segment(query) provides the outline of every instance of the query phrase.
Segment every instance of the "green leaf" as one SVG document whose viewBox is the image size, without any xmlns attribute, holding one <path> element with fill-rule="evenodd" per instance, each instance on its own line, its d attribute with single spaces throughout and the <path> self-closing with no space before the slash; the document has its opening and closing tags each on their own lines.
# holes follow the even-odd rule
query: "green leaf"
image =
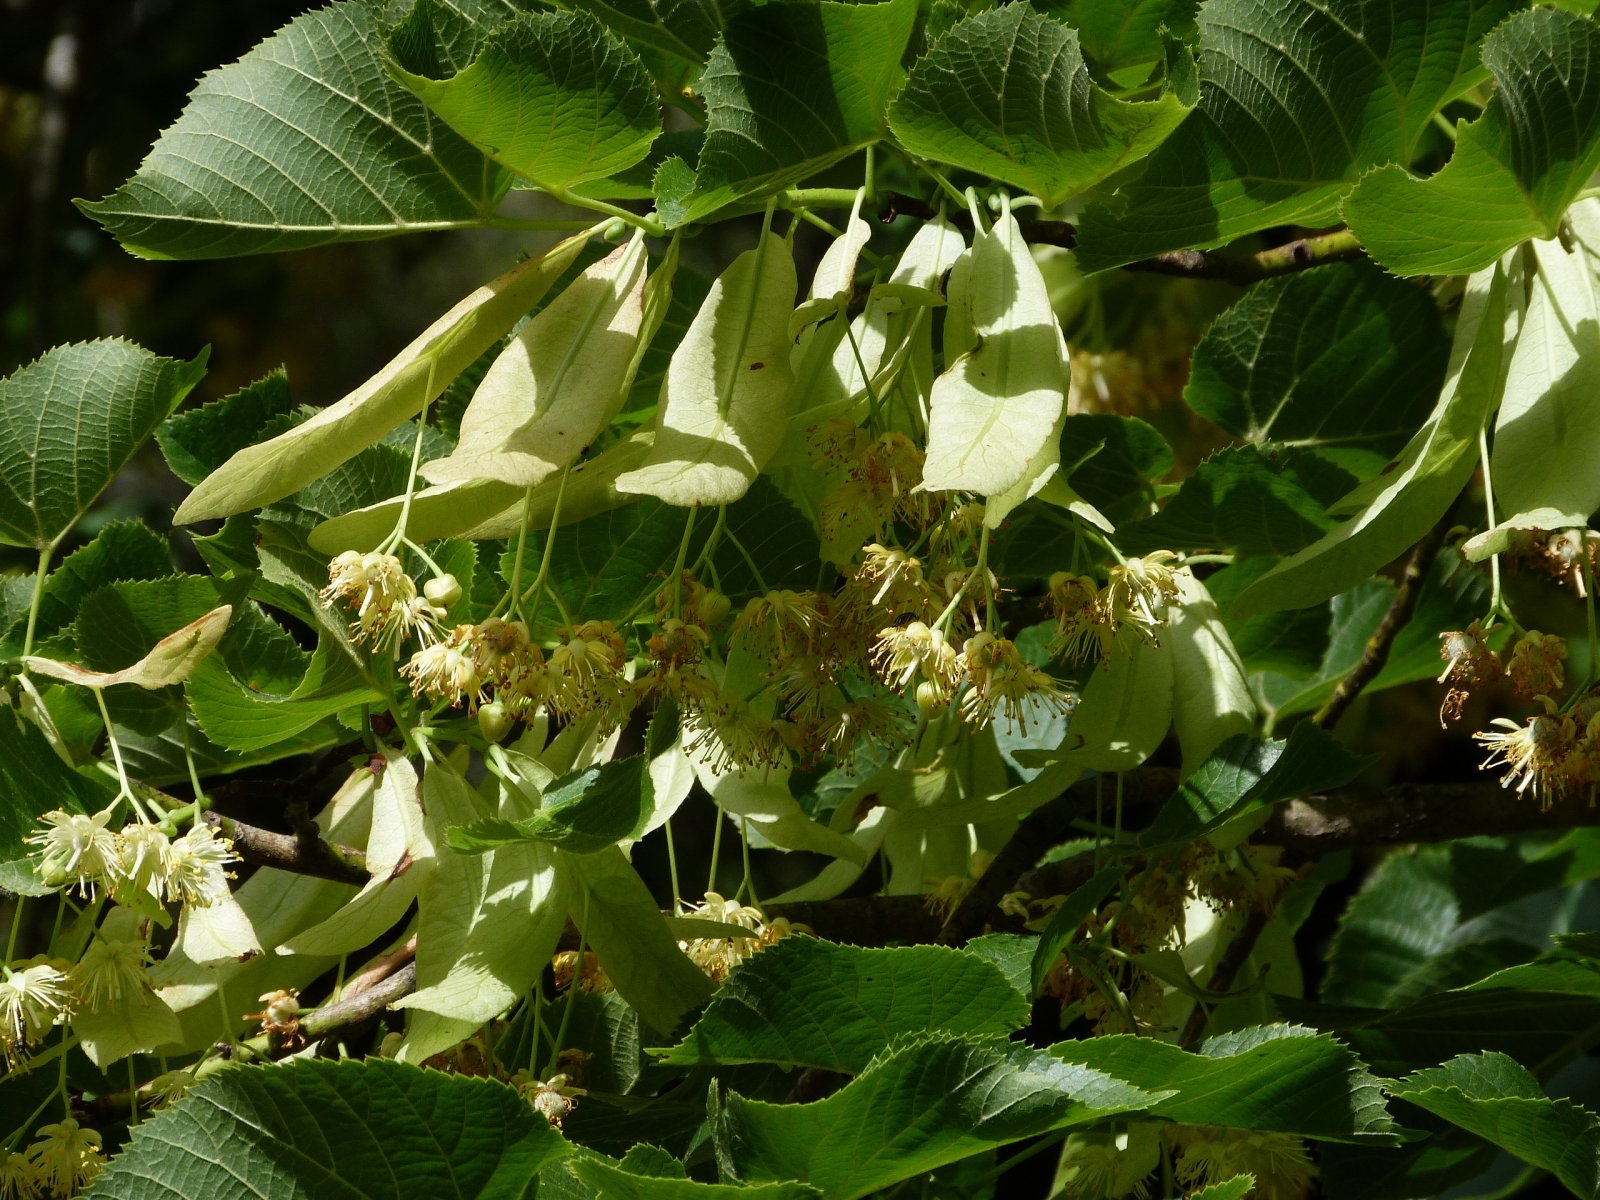
<svg viewBox="0 0 1600 1200">
<path fill-rule="evenodd" d="M 644 500 L 625 505 L 557 529 L 550 555 L 551 567 L 546 584 L 559 594 L 564 608 L 576 620 L 621 619 L 640 602 L 641 581 L 672 562 L 684 536 L 685 513 L 658 501 Z M 514 549 L 502 561 L 502 575 L 509 579 Z M 537 561 L 533 543 L 529 542 L 528 561 Z M 557 615 L 547 614 L 553 628 Z"/>
<path fill-rule="evenodd" d="M 104 1200 L 167 1200 L 173 1196 L 217 1200 L 256 1200 L 265 1186 L 283 1200 L 338 1196 L 393 1200 L 422 1194 L 466 1200 L 520 1200 L 538 1169 L 572 1149 L 513 1089 L 492 1080 L 428 1071 L 378 1059 L 359 1061 L 296 1060 L 271 1068 L 229 1071 L 214 1076 L 171 1107 L 134 1127 L 129 1145 L 83 1195 Z"/>
<path fill-rule="evenodd" d="M 1159 511 L 1147 519 L 1119 527 L 1117 543 L 1126 554 L 1157 549 L 1231 549 L 1241 555 L 1285 555 L 1300 549 L 1336 526 L 1326 507 L 1348 492 L 1355 479 L 1314 452 L 1296 447 L 1264 449 L 1250 445 L 1226 448 L 1201 462 Z"/>
<path fill-rule="evenodd" d="M 1054 913 L 1037 942 L 1030 964 L 1030 996 L 1037 994 L 1047 973 L 1062 950 L 1072 941 L 1087 918 L 1096 911 L 1127 874 L 1127 866 L 1119 863 L 1102 869 L 1071 893 Z"/>
<path fill-rule="evenodd" d="M 208 258 L 299 249 L 331 242 L 426 230 L 481 225 L 505 187 L 506 177 L 391 78 L 380 59 L 383 44 L 376 5 L 347 0 L 301 16 L 233 64 L 204 76 L 177 122 L 164 132 L 134 177 L 103 201 L 78 203 L 132 253 L 149 258 Z"/>
<path fill-rule="evenodd" d="M 387 29 L 386 48 L 394 60 L 405 69 L 436 77 L 465 68 L 480 52 L 486 40 L 500 24 L 516 15 L 521 7 L 515 0 L 400 0 L 383 10 L 386 21 L 401 13 L 400 19 Z"/>
<path fill-rule="evenodd" d="M 493 160 L 545 189 L 558 190 L 619 172 L 643 159 L 660 130 L 659 105 L 653 81 L 635 53 L 618 37 L 584 12 L 524 13 L 495 27 L 470 65 L 446 78 L 432 78 L 396 67 L 393 74 L 457 132 Z"/>
<path fill-rule="evenodd" d="M 161 579 L 174 573 L 171 552 L 167 541 L 139 521 L 115 521 L 107 524 L 91 542 L 70 554 L 45 580 L 35 635 L 35 645 L 60 635 L 70 638 L 80 605 L 89 594 L 116 581 Z M 25 621 L 26 605 L 11 631 L 20 644 Z"/>
<path fill-rule="evenodd" d="M 446 831 L 446 842 L 456 851 L 478 853 L 503 845 L 529 841 L 553 844 L 573 854 L 593 854 L 640 835 L 653 813 L 644 775 L 644 756 L 636 755 L 601 763 L 557 780 L 544 789 L 539 811 L 518 821 L 481 821 Z"/>
<path fill-rule="evenodd" d="M 867 949 L 798 936 L 783 939 L 733 970 L 681 1044 L 661 1053 L 665 1065 L 769 1062 L 858 1074 L 898 1036 L 912 1034 L 986 1035 L 1011 1033 L 1028 1020 L 1027 1000 L 996 967 L 959 951 L 931 946 Z"/>
<path fill-rule="evenodd" d="M 1372 760 L 1351 754 L 1322 729 L 1305 721 L 1295 726 L 1287 742 L 1236 735 L 1219 746 L 1162 807 L 1139 841 L 1147 848 L 1178 845 L 1214 831 L 1231 820 L 1299 796 L 1343 786 L 1359 776 Z"/>
<path fill-rule="evenodd" d="M 457 446 L 449 456 L 425 464 L 422 473 L 433 483 L 489 478 L 521 488 L 534 487 L 581 456 L 613 420 L 623 400 L 644 317 L 647 257 L 642 235 L 587 269 L 525 325 L 489 368 L 462 417 Z"/>
<path fill-rule="evenodd" d="M 1413 855 L 1393 855 L 1384 859 L 1346 910 L 1330 949 L 1320 998 L 1327 1003 L 1384 1007 L 1392 990 L 1411 972 L 1446 949 L 1461 916 L 1448 871 L 1448 854 L 1435 847 Z"/>
<path fill-rule="evenodd" d="M 576 856 L 557 851 L 561 862 L 570 870 L 578 893 L 570 902 L 569 911 L 617 989 L 645 1023 L 662 1033 L 671 1034 L 685 1015 L 702 1004 L 712 993 L 711 981 L 685 955 L 669 931 L 646 885 L 619 849 L 614 847 L 596 854 Z"/>
<path fill-rule="evenodd" d="M 1068 384 L 1064 347 L 1043 277 L 1009 212 L 987 232 L 976 232 L 964 268 L 969 301 L 946 314 L 946 338 L 951 337 L 951 324 L 962 320 L 965 343 L 973 347 L 948 366 L 932 385 L 923 486 L 930 491 L 971 491 L 987 496 L 1003 493 L 1027 481 L 1029 464 L 1057 433 Z"/>
<path fill-rule="evenodd" d="M 1256 580 L 1236 598 L 1230 612 L 1241 617 L 1313 604 L 1344 591 L 1369 578 L 1422 537 L 1452 505 L 1475 465 L 1479 431 L 1501 397 L 1507 353 L 1516 333 L 1516 320 L 1507 321 L 1509 280 L 1500 265 L 1472 277 L 1458 322 L 1446 381 L 1432 414 L 1385 473 L 1353 491 L 1340 506 L 1357 514 Z"/>
<path fill-rule="evenodd" d="M 23 839 L 35 832 L 35 821 L 46 812 L 59 809 L 71 812 L 97 812 L 104 809 L 116 793 L 101 775 L 76 772 L 61 761 L 40 729 L 14 710 L 0 712 L 0 783 L 7 801 L 0 805 L 0 888 L 29 895 L 42 895 L 50 892 L 36 877 Z"/>
<path fill-rule="evenodd" d="M 1068 415 L 1061 436 L 1062 471 L 1073 490 L 1118 524 L 1149 514 L 1154 499 L 1152 481 L 1170 472 L 1175 462 L 1174 453 L 1157 429 L 1138 418 L 1096 413 Z"/>
<path fill-rule="evenodd" d="M 852 1200 L 901 1180 L 999 1145 L 1153 1106 L 1171 1092 L 1141 1089 L 1097 1070 L 1065 1063 L 1047 1053 L 1001 1039 L 963 1040 L 937 1038 L 901 1044 L 877 1059 L 854 1080 L 829 1098 L 809 1104 L 774 1104 L 713 1092 L 710 1124 L 723 1177 L 749 1181 L 805 1179 L 833 1200 Z"/>
<path fill-rule="evenodd" d="M 1593 200 L 1582 203 L 1583 235 L 1597 239 L 1566 250 L 1556 241 L 1531 243 L 1537 266 L 1522 327 L 1510 363 L 1494 435 L 1492 464 L 1496 503 L 1503 526 L 1553 529 L 1586 525 L 1591 514 L 1600 508 L 1600 460 L 1590 439 L 1573 433 L 1600 426 L 1600 298 L 1595 272 L 1600 248 L 1599 205 Z M 1574 209 L 1574 224 L 1581 218 L 1579 208 Z"/>
<path fill-rule="evenodd" d="M 1590 19 L 1543 7 L 1513 15 L 1483 40 L 1482 59 L 1498 86 L 1477 120 L 1459 125 L 1454 155 L 1443 169 L 1423 180 L 1407 172 L 1407 159 L 1365 177 L 1344 203 L 1345 217 L 1372 257 L 1397 275 L 1462 274 L 1488 267 L 1502 252 L 1527 239 L 1555 237 L 1566 209 L 1600 165 L 1600 28 Z"/>
<path fill-rule="evenodd" d="M 119 338 L 59 346 L 0 381 L 0 523 L 0 543 L 43 550 L 54 547 L 77 522 L 130 457 L 203 376 L 209 351 L 203 351 L 189 362 L 163 358 Z"/>
<path fill-rule="evenodd" d="M 1513 6 L 1512 0 L 1452 0 L 1423 6 L 1396 0 L 1374 3 L 1363 0 L 1212 0 L 1199 11 L 1201 94 L 1199 107 L 1149 159 L 1140 179 L 1108 202 L 1089 207 L 1079 226 L 1078 262 L 1096 271 L 1177 248 L 1211 248 L 1275 224 L 1326 225 L 1337 221 L 1340 201 L 1364 170 L 1383 163 L 1413 161 L 1436 111 L 1485 77 L 1474 47 Z"/>
<path fill-rule="evenodd" d="M 236 752 L 258 751 L 291 739 L 326 718 L 365 705 L 382 704 L 385 694 L 375 690 L 343 645 L 324 634 L 309 659 L 297 654 L 299 670 L 286 678 L 278 673 L 262 678 L 260 652 L 244 646 L 232 650 L 225 639 L 220 654 L 204 663 L 187 681 L 186 693 L 202 731 L 216 744 Z M 282 649 L 288 636 L 263 617 L 273 631 L 257 634 Z"/>
<path fill-rule="evenodd" d="M 541 299 L 588 243 L 589 234 L 579 234 L 518 265 L 465 297 L 360 387 L 306 421 L 269 440 L 240 450 L 204 479 L 179 507 L 173 519 L 177 525 L 245 511 L 287 497 L 379 441 L 437 397 L 454 377 L 507 332 L 517 319 Z"/>
<path fill-rule="evenodd" d="M 1369 264 L 1334 264 L 1256 284 L 1212 324 L 1196 348 L 1184 397 L 1190 407 L 1238 438 L 1257 443 L 1286 442 L 1299 446 L 1354 447 L 1390 455 L 1401 449 L 1421 423 L 1444 378 L 1449 346 L 1436 305 L 1426 291 L 1387 276 Z"/>
<path fill-rule="evenodd" d="M 288 418 L 294 409 L 286 371 L 280 367 L 225 398 L 171 416 L 156 429 L 156 439 L 171 470 L 184 482 L 193 487 L 235 453 L 249 445 L 276 421 Z"/>
<path fill-rule="evenodd" d="M 1568 1100 L 1546 1098 L 1536 1079 L 1516 1061 L 1501 1053 L 1458 1056 L 1436 1068 L 1422 1070 L 1388 1087 L 1389 1092 L 1482 1137 L 1533 1166 L 1553 1173 L 1575 1196 L 1592 1198 L 1600 1188 L 1600 1122 L 1592 1112 Z"/>
<path fill-rule="evenodd" d="M 1255 1189 L 1256 1177 L 1251 1174 L 1243 1174 L 1224 1181 L 1208 1185 L 1189 1194 L 1187 1200 L 1243 1200 Z"/>
<path fill-rule="evenodd" d="M 585 1154 L 567 1161 L 565 1169 L 595 1190 L 593 1195 L 611 1200 L 812 1200 L 823 1195 L 815 1187 L 797 1182 L 745 1185 L 704 1183 L 686 1178 L 673 1178 L 648 1175 L 627 1170 L 627 1165 Z"/>
<path fill-rule="evenodd" d="M 747 8 L 734 15 L 710 56 L 698 87 L 707 107 L 706 137 L 694 184 L 678 224 L 698 220 L 738 198 L 788 186 L 881 137 L 884 111 L 902 76 L 900 61 L 917 16 L 916 0 L 852 3 L 821 0 L 813 5 L 772 4 Z"/>
<path fill-rule="evenodd" d="M 980 13 L 954 26 L 915 64 L 890 111 L 890 126 L 901 145 L 913 153 L 1021 186 L 1052 207 L 1148 154 L 1179 124 L 1188 109 L 1170 92 L 1152 101 L 1130 102 L 1114 98 L 1092 80 L 1074 29 L 1017 4 Z"/>
<path fill-rule="evenodd" d="M 1195 1054 L 1154 1039 L 1123 1034 L 1054 1045 L 1049 1054 L 1063 1062 L 1085 1065 L 1140 1088 L 1167 1089 L 1167 1096 L 1150 1107 L 1151 1114 L 1177 1122 L 1274 1131 L 1333 1141 L 1389 1141 L 1394 1130 L 1378 1083 L 1350 1050 L 1328 1035 L 1290 1024 L 1245 1029 L 1206 1040 Z"/>
<path fill-rule="evenodd" d="M 1399 1074 L 1460 1054 L 1493 1050 L 1509 1054 L 1544 1075 L 1592 1048 L 1600 1017 L 1600 986 L 1594 971 L 1568 961 L 1559 972 L 1548 966 L 1532 965 L 1498 973 L 1468 987 L 1429 995 L 1400 1009 L 1331 1008 L 1275 998 L 1275 1004 L 1298 1020 L 1311 1021 L 1334 1032 L 1384 1074 Z"/>
<path fill-rule="evenodd" d="M 820 546 L 815 526 L 778 489 L 766 474 L 758 477 L 746 494 L 726 509 L 725 528 L 727 534 L 713 550 L 713 559 L 723 592 L 733 598 L 758 594 L 770 588 L 807 588 L 816 583 Z"/>
<path fill-rule="evenodd" d="M 592 13 L 608 26 L 629 39 L 695 64 L 703 63 L 729 18 L 744 8 L 744 0 L 581 0 L 577 7 Z"/>
<path fill-rule="evenodd" d="M 794 304 L 797 282 L 790 246 L 775 235 L 764 233 L 758 246 L 741 254 L 718 278 L 673 356 L 663 383 L 655 441 L 644 463 L 616 478 L 618 493 L 652 495 L 676 507 L 727 504 L 739 499 L 778 449 L 784 434 L 793 379 L 786 319 Z"/>
</svg>

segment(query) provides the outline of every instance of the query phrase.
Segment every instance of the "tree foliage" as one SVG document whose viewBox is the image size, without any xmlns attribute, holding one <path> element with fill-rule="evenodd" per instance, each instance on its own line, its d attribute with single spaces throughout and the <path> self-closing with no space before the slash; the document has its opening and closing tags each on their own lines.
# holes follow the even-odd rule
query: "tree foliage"
<svg viewBox="0 0 1600 1200">
<path fill-rule="evenodd" d="M 1591 929 L 1600 734 L 1593 516 L 1599 507 L 1600 25 L 1579 10 L 1491 0 L 1191 0 L 988 2 L 335 0 L 207 76 L 128 182 L 80 208 L 132 255 L 173 260 L 287 252 L 332 242 L 492 227 L 526 245 L 343 399 L 304 407 L 281 370 L 210 404 L 181 407 L 207 368 L 112 339 L 59 346 L 0 382 L 0 541 L 38 555 L 36 571 L 0 579 L 0 878 L 14 912 L 0 992 L 1 1109 L 21 1120 L 0 1151 L 0 1196 L 185 1197 L 440 1195 L 851 1200 L 869 1196 L 1406 1196 L 1600 1190 L 1592 1051 L 1600 1025 L 1600 943 Z M 151 440 L 188 493 L 166 529 L 84 521 L 122 466 Z M 1478 753 L 1488 776 L 1407 763 L 1437 709 L 1448 758 Z"/>
</svg>

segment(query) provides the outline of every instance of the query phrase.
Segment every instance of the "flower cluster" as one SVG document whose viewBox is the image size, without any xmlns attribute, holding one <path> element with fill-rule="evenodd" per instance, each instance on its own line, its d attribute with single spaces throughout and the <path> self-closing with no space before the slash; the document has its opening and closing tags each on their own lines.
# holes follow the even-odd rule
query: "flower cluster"
<svg viewBox="0 0 1600 1200">
<path fill-rule="evenodd" d="M 393 653 L 404 640 L 415 635 L 426 645 L 432 642 L 448 606 L 435 603 L 428 595 L 422 595 L 398 558 L 390 554 L 344 551 L 330 563 L 329 583 L 320 594 L 328 608 L 340 602 L 355 610 L 350 626 L 352 642 L 369 644 L 374 650 Z M 451 578 L 442 576 L 430 584 L 430 592 L 448 594 Z M 431 586 L 436 582 L 447 585 L 441 589 Z"/>
<path fill-rule="evenodd" d="M 768 922 L 760 909 L 725 898 L 714 892 L 706 892 L 704 903 L 690 906 L 687 917 L 733 925 L 749 931 L 748 937 L 718 935 L 681 941 L 679 946 L 714 982 L 721 983 L 735 966 L 790 934 L 810 931 L 800 926 L 793 926 L 784 917 Z"/>
<path fill-rule="evenodd" d="M 1503 768 L 1502 786 L 1538 797 L 1542 809 L 1548 809 L 1557 799 L 1586 789 L 1592 797 L 1600 778 L 1600 689 L 1589 689 L 1565 710 L 1548 696 L 1537 697 L 1542 709 L 1520 723 L 1507 718 L 1493 718 L 1490 729 L 1476 733 L 1473 738 L 1489 752 L 1482 769 Z"/>
<path fill-rule="evenodd" d="M 844 580 L 831 590 L 767 589 L 736 610 L 728 597 L 691 570 L 675 569 L 653 592 L 653 616 L 618 627 L 607 621 L 574 622 L 557 638 L 535 644 L 527 623 L 501 616 L 441 629 L 446 597 L 431 581 L 421 596 L 393 555 L 344 553 L 333 560 L 325 599 L 353 608 L 355 637 L 387 650 L 414 632 L 421 642 L 401 668 L 416 696 L 476 712 L 486 739 L 500 740 L 514 721 L 547 714 L 567 724 L 594 717 L 602 734 L 618 728 L 638 705 L 671 700 L 681 717 L 686 746 L 699 763 L 718 773 L 798 763 L 811 768 L 831 756 L 850 770 L 862 748 L 878 753 L 906 741 L 922 718 L 952 715 L 980 727 L 1000 719 L 1020 726 L 1069 711 L 1074 698 L 1044 663 L 1006 636 L 995 615 L 1001 583 L 986 566 L 985 506 L 970 498 L 931 495 L 921 488 L 924 453 L 901 432 L 872 437 L 844 419 L 814 427 L 810 439 L 831 489 L 822 507 L 829 559 L 844 566 Z M 1051 580 L 1061 650 L 1067 660 L 1107 659 L 1124 635 L 1155 646 L 1172 604 L 1182 597 L 1171 551 L 1157 551 L 1112 566 L 1104 586 L 1082 576 L 1060 575 Z"/>
<path fill-rule="evenodd" d="M 1309 1194 L 1317 1172 L 1302 1140 L 1291 1135 L 1264 1131 L 1198 1126 L 1168 1125 L 1162 1134 L 1174 1154 L 1174 1175 L 1187 1188 L 1196 1189 L 1248 1174 L 1256 1180 L 1251 1195 L 1264 1200 L 1301 1200 Z"/>
<path fill-rule="evenodd" d="M 42 1125 L 37 1131 L 36 1140 L 23 1152 L 0 1152 L 0 1196 L 8 1200 L 32 1200 L 46 1197 L 63 1200 L 77 1195 L 101 1173 L 106 1161 L 101 1146 L 101 1135 L 95 1130 L 84 1128 L 70 1116 L 58 1123 Z"/>
<path fill-rule="evenodd" d="M 1167 623 L 1170 607 L 1182 598 L 1173 563 L 1177 556 L 1173 551 L 1157 550 L 1143 557 L 1130 558 L 1109 569 L 1107 583 L 1101 587 L 1088 577 L 1063 572 L 1051 576 L 1049 583 L 1050 600 L 1057 624 L 1057 648 L 1068 662 L 1096 661 L 1108 664 L 1113 651 L 1130 637 L 1152 647 L 1159 647 L 1159 632 Z"/>
<path fill-rule="evenodd" d="M 1520 721 L 1497 716 L 1473 737 L 1488 753 L 1481 769 L 1501 769 L 1503 786 L 1537 798 L 1545 809 L 1564 796 L 1587 791 L 1592 800 L 1600 780 L 1600 688 L 1592 687 L 1560 699 L 1566 685 L 1565 664 L 1568 649 L 1562 638 L 1533 630 L 1523 631 L 1502 655 L 1489 646 L 1487 631 L 1476 621 L 1466 629 L 1442 634 L 1441 652 L 1447 663 L 1439 682 L 1451 683 L 1441 710 L 1441 725 L 1459 716 L 1470 687 L 1503 679 L 1515 695 L 1536 703 L 1537 711 Z"/>
<path fill-rule="evenodd" d="M 138 905 L 143 898 L 203 907 L 217 903 L 229 893 L 226 865 L 236 860 L 230 841 L 217 835 L 209 825 L 198 824 L 176 839 L 146 821 L 131 822 L 115 833 L 109 828 L 114 806 L 91 815 L 54 809 L 40 817 L 43 828 L 23 840 L 37 849 L 38 874 L 49 885 L 75 888 L 80 897 L 93 899 L 103 890 L 120 903 Z"/>
</svg>

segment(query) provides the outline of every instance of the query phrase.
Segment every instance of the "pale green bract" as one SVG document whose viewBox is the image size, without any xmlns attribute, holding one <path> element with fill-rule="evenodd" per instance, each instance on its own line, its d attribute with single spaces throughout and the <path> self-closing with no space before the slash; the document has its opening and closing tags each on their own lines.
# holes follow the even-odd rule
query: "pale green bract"
<svg viewBox="0 0 1600 1200">
<path fill-rule="evenodd" d="M 1600 428 L 1600 283 L 1596 280 L 1600 202 L 1588 199 L 1572 211 L 1581 239 L 1568 250 L 1557 240 L 1533 242 L 1534 266 L 1527 312 L 1509 361 L 1504 395 L 1494 429 L 1492 468 L 1502 527 L 1564 528 L 1584 525 L 1600 505 L 1600 458 L 1583 432 Z"/>
<path fill-rule="evenodd" d="M 647 259 L 643 237 L 636 237 L 581 274 L 524 326 L 490 366 L 463 415 L 457 445 L 450 456 L 423 465 L 423 476 L 435 483 L 489 479 L 520 488 L 533 487 L 578 458 L 613 419 L 624 397 L 643 317 Z"/>
<path fill-rule="evenodd" d="M 997 220 L 992 230 L 975 235 L 963 281 L 971 298 L 969 307 L 956 304 L 953 284 L 948 323 L 961 321 L 973 349 L 958 358 L 933 382 L 923 483 L 931 491 L 963 490 L 987 495 L 1006 492 L 1024 479 L 1036 454 L 1049 440 L 1062 413 L 1068 380 L 1059 331 L 1044 281 L 1014 218 L 1007 215 Z"/>
<path fill-rule="evenodd" d="M 368 381 L 339 401 L 282 434 L 239 451 L 192 490 L 173 517 L 180 524 L 242 512 L 286 497 L 342 464 L 412 416 L 440 394 L 453 377 L 488 348 L 549 290 L 588 242 L 588 233 L 567 239 L 543 254 L 516 266 L 458 302 Z"/>
<path fill-rule="evenodd" d="M 655 440 L 643 464 L 616 477 L 615 486 L 619 493 L 653 496 L 680 507 L 728 504 L 740 498 L 781 445 L 793 378 L 789 362 L 788 320 L 798 283 L 788 245 L 774 235 L 764 234 L 759 246 L 740 255 L 716 282 L 673 355 L 664 381 Z"/>
</svg>

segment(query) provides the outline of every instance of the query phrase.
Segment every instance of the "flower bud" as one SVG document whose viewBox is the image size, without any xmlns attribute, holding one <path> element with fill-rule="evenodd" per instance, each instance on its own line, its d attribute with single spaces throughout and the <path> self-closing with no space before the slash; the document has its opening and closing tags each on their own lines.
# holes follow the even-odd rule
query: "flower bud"
<svg viewBox="0 0 1600 1200">
<path fill-rule="evenodd" d="M 513 723 L 513 715 L 504 703 L 497 701 L 479 707 L 477 715 L 480 731 L 489 743 L 499 743 L 510 730 Z"/>
<path fill-rule="evenodd" d="M 423 594 L 430 603 L 438 608 L 447 610 L 456 604 L 462 595 L 462 586 L 453 574 L 443 574 L 430 579 L 423 588 Z"/>
<path fill-rule="evenodd" d="M 916 688 L 915 697 L 918 708 L 923 716 L 931 719 L 944 711 L 948 703 L 948 698 L 942 688 L 934 681 L 922 681 Z"/>
</svg>

